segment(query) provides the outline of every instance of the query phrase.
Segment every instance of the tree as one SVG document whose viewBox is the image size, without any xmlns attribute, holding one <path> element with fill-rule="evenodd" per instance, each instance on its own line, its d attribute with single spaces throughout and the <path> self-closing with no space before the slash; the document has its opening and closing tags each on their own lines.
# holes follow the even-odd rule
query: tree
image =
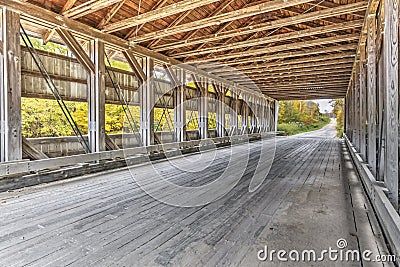
<svg viewBox="0 0 400 267">
<path fill-rule="evenodd" d="M 337 135 L 338 137 L 342 137 L 344 129 L 344 99 L 335 99 L 330 102 L 330 103 L 333 108 L 333 112 L 335 115 L 337 123 L 336 130 L 337 128 Z"/>
</svg>

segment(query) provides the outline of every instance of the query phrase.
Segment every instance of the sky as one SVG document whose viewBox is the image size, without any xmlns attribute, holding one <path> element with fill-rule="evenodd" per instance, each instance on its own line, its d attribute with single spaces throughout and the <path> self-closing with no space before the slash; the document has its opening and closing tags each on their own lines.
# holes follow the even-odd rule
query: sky
<svg viewBox="0 0 400 267">
<path fill-rule="evenodd" d="M 325 110 L 329 111 L 327 112 L 332 112 L 333 108 L 329 103 L 330 100 L 331 102 L 331 99 L 326 99 L 328 100 L 313 100 L 313 102 L 315 102 L 319 104 L 320 106 L 320 111 L 321 113 L 325 113 Z"/>
</svg>

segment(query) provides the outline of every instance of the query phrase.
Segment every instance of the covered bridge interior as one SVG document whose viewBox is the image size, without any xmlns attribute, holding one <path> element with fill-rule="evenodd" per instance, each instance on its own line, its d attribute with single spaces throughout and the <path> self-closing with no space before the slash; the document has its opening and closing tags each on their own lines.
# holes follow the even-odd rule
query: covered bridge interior
<svg viewBox="0 0 400 267">
<path fill-rule="evenodd" d="M 399 114 L 398 47 L 399 17 L 398 0 L 90 0 L 0 0 L 0 265 L 5 266 L 90 266 L 227 266 L 280 265 L 279 259 L 269 263 L 266 249 L 324 250 L 330 247 L 363 251 L 370 250 L 373 264 L 365 258 L 351 261 L 321 261 L 324 266 L 392 266 L 400 255 L 399 178 L 398 136 Z M 277 137 L 279 100 L 337 99 L 345 98 L 345 135 L 339 140 L 332 124 L 317 132 L 289 137 Z M 53 126 L 71 128 L 75 136 L 32 138 L 22 136 L 22 98 L 30 100 L 47 99 L 56 101 L 66 124 Z M 125 119 L 122 134 L 107 133 L 105 111 L 108 104 L 121 105 Z M 87 132 L 76 122 L 68 101 L 87 103 Z M 59 48 L 52 51 L 40 49 L 35 41 L 43 45 L 50 43 Z M 162 112 L 160 121 L 154 120 L 156 110 Z M 382 255 L 390 260 L 377 260 Z"/>
</svg>

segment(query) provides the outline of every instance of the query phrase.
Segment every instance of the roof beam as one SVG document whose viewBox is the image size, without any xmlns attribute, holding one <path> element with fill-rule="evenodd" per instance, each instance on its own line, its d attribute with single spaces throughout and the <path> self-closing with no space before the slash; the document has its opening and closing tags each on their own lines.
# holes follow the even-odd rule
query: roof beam
<svg viewBox="0 0 400 267">
<path fill-rule="evenodd" d="M 267 75 L 264 73 L 260 74 L 263 76 L 258 76 L 261 75 L 256 73 L 248 74 L 246 78 L 246 76 L 237 76 L 239 77 L 230 76 L 229 80 L 230 79 L 234 80 L 238 78 L 251 79 L 251 80 L 260 78 L 260 80 L 267 79 L 285 78 L 288 77 L 295 77 L 299 78 L 311 76 L 314 77 L 320 75 L 329 75 L 330 78 L 332 74 L 345 73 L 351 73 L 352 69 L 352 65 L 348 64 L 346 67 L 340 66 L 340 68 L 336 69 L 324 69 L 319 71 L 315 69 L 313 69 L 309 72 L 302 72 L 302 71 L 291 73 L 275 73 Z M 329 72 L 326 71 L 329 70 Z"/>
<path fill-rule="evenodd" d="M 144 26 L 146 24 L 142 24 L 137 27 L 133 27 L 128 33 L 129 34 L 126 34 L 124 39 L 128 39 L 129 38 L 133 35 L 140 31 Z M 154 5 L 153 5 L 149 11 L 152 11 L 159 8 L 163 7 L 168 1 L 169 0 L 158 0 L 158 2 Z"/>
<path fill-rule="evenodd" d="M 300 94 L 309 94 L 322 93 L 327 92 L 337 94 L 342 94 L 346 92 L 345 86 L 340 85 L 338 86 L 322 87 L 305 89 L 287 90 L 260 90 L 264 93 L 273 94 L 271 95 L 277 94 L 281 95 Z"/>
<path fill-rule="evenodd" d="M 50 29 L 52 30 L 48 30 L 44 33 L 42 38 L 45 45 L 50 41 L 53 36 L 55 32 L 55 29 Z M 71 9 L 76 2 L 78 0 L 67 0 L 67 1 L 64 5 L 60 13 L 62 13 Z"/>
<path fill-rule="evenodd" d="M 107 48 L 119 51 L 131 50 L 136 55 L 142 57 L 152 57 L 155 61 L 178 66 L 189 72 L 197 73 L 200 76 L 224 83 L 225 86 L 236 86 L 233 82 L 222 78 L 216 75 L 211 74 L 199 68 L 186 64 L 184 64 L 180 61 L 166 56 L 148 49 L 142 46 L 138 45 L 133 46 L 127 41 L 114 35 L 108 34 L 82 23 L 59 15 L 53 12 L 29 3 L 25 3 L 18 0 L 0 0 L 0 6 L 10 8 L 21 14 L 21 19 L 23 23 L 33 23 L 49 29 L 52 28 L 57 28 L 66 29 L 83 39 L 100 39 L 107 44 Z M 258 94 L 250 89 L 242 86 L 237 88 L 238 90 L 250 94 Z"/>
<path fill-rule="evenodd" d="M 136 42 L 141 42 L 172 35 L 184 32 L 186 32 L 220 24 L 260 14 L 280 9 L 291 6 L 302 4 L 314 1 L 312 0 L 276 0 L 264 3 L 221 14 L 213 17 L 207 18 L 202 19 L 181 25 L 173 27 L 167 31 L 163 30 L 152 32 L 135 37 L 133 37 L 129 40 Z"/>
<path fill-rule="evenodd" d="M 147 12 L 143 14 L 120 21 L 110 24 L 104 28 L 104 31 L 109 33 L 119 31 L 124 29 L 129 28 L 152 21 L 163 18 L 193 9 L 216 2 L 221 0 L 182 0 L 182 1 L 154 10 Z"/>
<path fill-rule="evenodd" d="M 109 22 L 121 8 L 125 3 L 128 0 L 122 0 L 122 1 L 116 4 L 107 12 L 106 16 L 104 16 L 98 25 L 97 28 L 102 29 L 105 25 L 109 23 Z"/>
<path fill-rule="evenodd" d="M 335 61 L 339 63 L 333 64 L 326 66 L 317 66 L 319 67 L 314 66 L 295 68 L 277 68 L 273 69 L 263 68 L 259 70 L 247 70 L 235 73 L 236 72 L 234 72 L 230 74 L 229 73 L 220 75 L 222 77 L 229 79 L 229 77 L 236 76 L 241 76 L 262 74 L 266 76 L 270 75 L 274 75 L 296 73 L 300 74 L 304 72 L 314 72 L 324 70 L 324 71 L 328 70 L 328 71 L 337 69 L 341 69 L 346 68 L 353 65 L 353 62 L 351 61 L 346 62 L 342 63 L 339 61 Z"/>
<path fill-rule="evenodd" d="M 331 54 L 320 56 L 316 56 L 304 58 L 287 60 L 258 64 L 259 63 L 254 64 L 237 66 L 236 68 L 230 67 L 222 66 L 218 68 L 206 69 L 208 71 L 212 73 L 226 73 L 239 72 L 251 70 L 267 69 L 292 69 L 312 67 L 325 66 L 335 64 L 354 62 L 355 52 L 344 52 L 340 53 Z"/>
<path fill-rule="evenodd" d="M 346 74 L 332 75 L 326 77 L 326 78 L 322 79 L 318 77 L 300 77 L 278 78 L 274 78 L 268 79 L 263 77 L 250 79 L 240 80 L 235 80 L 236 83 L 243 84 L 256 84 L 262 86 L 265 84 L 272 85 L 271 87 L 273 88 L 281 86 L 289 86 L 289 88 L 298 84 L 304 83 L 308 84 L 311 83 L 315 86 L 323 83 L 330 84 L 339 81 L 348 82 L 350 79 L 351 71 Z"/>
<path fill-rule="evenodd" d="M 300 31 L 291 32 L 283 34 L 274 35 L 270 36 L 233 43 L 228 44 L 215 47 L 207 48 L 199 50 L 183 52 L 169 55 L 175 57 L 187 57 L 196 56 L 204 54 L 215 53 L 222 52 L 228 50 L 263 45 L 271 43 L 279 42 L 311 36 L 352 29 L 360 28 L 363 26 L 364 20 L 357 20 L 355 21 L 350 21 L 342 23 L 308 29 Z"/>
<path fill-rule="evenodd" d="M 181 23 L 193 10 L 190 10 L 186 11 L 180 15 L 172 22 L 168 25 L 166 29 L 168 29 L 177 25 Z M 156 39 L 152 41 L 148 46 L 150 48 L 158 43 L 158 42 L 163 39 Z"/>
<path fill-rule="evenodd" d="M 299 51 L 289 52 L 274 54 L 269 54 L 257 57 L 246 58 L 242 59 L 238 59 L 230 61 L 223 61 L 219 64 L 234 65 L 248 63 L 252 63 L 254 64 L 259 61 L 264 62 L 268 60 L 273 60 L 290 58 L 295 57 L 303 57 L 312 55 L 319 54 L 334 52 L 346 50 L 354 50 L 357 48 L 357 44 L 351 44 L 347 45 L 335 46 L 326 47 L 315 49 L 310 49 L 303 51 Z"/>
<path fill-rule="evenodd" d="M 221 4 L 208 16 L 206 17 L 212 17 L 218 15 L 235 0 L 226 0 Z M 194 36 L 196 34 L 197 34 L 200 29 L 197 29 L 185 35 L 183 39 L 187 40 Z M 219 29 L 224 28 L 225 28 L 226 25 L 222 25 L 224 26 Z M 249 5 L 247 4 L 244 6 L 246 7 Z M 219 30 L 220 29 L 216 30 L 219 31 Z"/>
<path fill-rule="evenodd" d="M 287 85 L 282 85 L 274 84 L 274 86 L 265 86 L 257 85 L 257 87 L 261 89 L 265 89 L 278 90 L 285 89 L 304 88 L 317 88 L 327 86 L 338 86 L 339 84 L 344 86 L 346 85 L 347 87 L 349 79 L 343 79 L 341 80 L 336 80 L 319 82 L 313 81 L 308 82 L 294 83 Z M 248 83 L 237 83 L 240 84 L 250 84 Z"/>
<path fill-rule="evenodd" d="M 91 0 L 89 1 L 84 3 L 80 5 L 70 9 L 63 12 L 62 11 L 62 15 L 69 18 L 76 19 L 97 11 L 112 5 L 121 1 L 123 0 L 100 0 L 102 1 L 96 0 Z"/>
<path fill-rule="evenodd" d="M 291 17 L 276 20 L 256 25 L 252 25 L 232 30 L 222 32 L 218 34 L 209 34 L 211 35 L 197 37 L 190 40 L 184 40 L 159 46 L 154 48 L 154 50 L 159 52 L 162 51 L 200 44 L 208 42 L 214 42 L 220 40 L 238 36 L 242 35 L 246 35 L 258 32 L 270 30 L 287 26 L 299 24 L 319 19 L 341 15 L 365 10 L 367 8 L 368 2 L 359 2 L 352 4 L 344 5 L 334 8 L 330 8 L 318 11 L 303 14 Z"/>
<path fill-rule="evenodd" d="M 300 90 L 260 90 L 263 92 L 267 92 L 273 94 L 278 94 L 303 93 L 320 92 L 325 91 L 334 93 L 338 93 L 341 91 L 345 91 L 346 86 L 340 86 L 332 85 L 334 86 L 320 87 L 311 88 Z"/>
<path fill-rule="evenodd" d="M 67 0 L 67 1 L 64 5 L 60 13 L 62 13 L 66 11 L 71 9 L 76 2 L 78 0 Z"/>
<path fill-rule="evenodd" d="M 348 34 L 348 35 L 328 37 L 329 38 L 322 38 L 314 40 L 293 43 L 263 48 L 245 51 L 246 52 L 239 52 L 226 55 L 218 55 L 211 58 L 203 58 L 192 60 L 188 60 L 189 63 L 202 62 L 218 61 L 232 59 L 240 57 L 249 57 L 247 56 L 253 57 L 257 55 L 263 54 L 267 54 L 290 50 L 314 47 L 314 46 L 325 45 L 333 44 L 343 42 L 355 41 L 359 39 L 359 34 Z"/>
</svg>

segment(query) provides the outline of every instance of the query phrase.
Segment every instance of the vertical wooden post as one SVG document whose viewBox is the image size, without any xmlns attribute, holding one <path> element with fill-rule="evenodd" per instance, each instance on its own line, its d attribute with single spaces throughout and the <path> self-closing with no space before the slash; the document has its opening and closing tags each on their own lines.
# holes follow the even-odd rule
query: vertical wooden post
<svg viewBox="0 0 400 267">
<path fill-rule="evenodd" d="M 91 72 L 88 83 L 88 129 L 89 145 L 91 152 L 99 152 L 105 150 L 105 82 L 104 43 L 97 39 L 89 42 L 89 51 L 90 57 L 95 67 L 94 72 Z"/>
<path fill-rule="evenodd" d="M 398 210 L 398 97 L 399 99 L 398 90 L 398 28 L 399 30 L 398 21 L 398 0 L 385 0 L 384 9 L 384 17 L 385 23 L 383 47 L 383 51 L 385 70 L 384 75 L 386 91 L 385 116 L 386 137 L 385 170 L 385 182 L 387 185 L 390 192 L 389 198 L 393 206 Z"/>
<path fill-rule="evenodd" d="M 264 122 L 265 104 L 265 99 L 261 97 L 260 96 L 259 100 L 258 121 L 258 130 L 259 132 L 263 132 L 264 130 L 264 126 L 265 126 Z"/>
<path fill-rule="evenodd" d="M 378 125 L 377 129 L 378 143 L 378 152 L 379 152 L 377 160 L 377 177 L 380 181 L 384 180 L 385 161 L 385 157 L 386 151 L 385 153 L 386 137 L 385 116 L 384 112 L 386 103 L 386 89 L 385 83 L 386 83 L 384 74 L 385 70 L 384 66 L 385 62 L 383 54 L 381 56 L 378 63 L 378 67 L 379 87 L 378 85 L 379 90 L 377 90 L 378 98 L 377 104 L 378 106 L 377 110 L 378 114 Z"/>
<path fill-rule="evenodd" d="M 174 89 L 174 130 L 175 134 L 176 142 L 182 142 L 186 140 L 186 119 L 185 96 L 185 86 L 186 74 L 183 69 L 177 69 L 177 85 Z"/>
<path fill-rule="evenodd" d="M 344 132 L 347 136 L 348 134 L 347 130 L 348 128 L 348 95 L 346 92 L 346 95 L 344 99 Z"/>
<path fill-rule="evenodd" d="M 146 80 L 140 88 L 139 92 L 140 104 L 140 128 L 143 145 L 145 146 L 154 145 L 154 105 L 155 97 L 153 76 L 154 64 L 154 60 L 148 56 L 145 61 L 145 68 Z"/>
<path fill-rule="evenodd" d="M 376 139 L 377 141 L 376 128 L 377 124 L 376 119 L 376 66 L 376 15 L 369 15 L 367 20 L 368 30 L 367 44 L 368 62 L 367 81 L 368 91 L 367 98 L 368 120 L 368 163 L 373 174 L 376 175 L 376 160 L 377 152 Z"/>
<path fill-rule="evenodd" d="M 202 79 L 201 84 L 201 94 L 198 113 L 198 118 L 199 124 L 198 122 L 199 128 L 199 135 L 200 139 L 206 139 L 208 136 L 208 80 L 205 78 L 200 78 Z"/>
<path fill-rule="evenodd" d="M 22 159 L 21 109 L 21 65 L 20 38 L 19 34 L 20 24 L 20 15 L 6 8 L 1 8 L 0 19 L 0 161 L 2 162 Z"/>
<path fill-rule="evenodd" d="M 215 88 L 217 94 L 216 109 L 216 124 L 217 136 L 220 137 L 224 137 L 225 135 L 225 101 L 226 91 L 223 85 L 220 85 Z"/>
<path fill-rule="evenodd" d="M 271 122 L 272 113 L 271 112 L 271 106 L 272 102 L 268 100 L 267 101 L 267 119 L 266 117 L 267 121 L 267 131 L 270 132 L 274 130 L 271 127 L 272 123 Z"/>
<path fill-rule="evenodd" d="M 249 98 L 249 110 L 250 124 L 250 128 L 249 133 L 254 133 L 255 129 L 255 122 L 256 104 L 256 100 L 254 96 L 255 95 L 250 95 Z"/>
<path fill-rule="evenodd" d="M 365 48 L 365 44 L 363 44 L 360 48 L 361 52 L 360 59 L 360 73 L 359 77 L 360 81 L 359 80 L 360 86 L 360 111 L 359 109 L 360 115 L 360 123 L 359 121 L 360 127 L 360 152 L 361 156 L 365 161 L 366 159 L 366 124 L 367 118 L 366 93 L 367 89 L 366 84 L 366 61 Z"/>
<path fill-rule="evenodd" d="M 357 64 L 356 69 L 354 80 L 354 108 L 354 126 L 355 124 L 354 131 L 354 144 L 358 152 L 360 151 L 360 81 L 359 77 L 360 73 L 360 63 L 359 61 L 355 64 Z"/>
<path fill-rule="evenodd" d="M 242 94 L 242 98 L 243 102 L 242 107 L 242 134 L 247 134 L 248 132 L 248 109 L 249 111 L 248 103 L 248 99 L 246 94 Z"/>
<path fill-rule="evenodd" d="M 236 135 L 238 131 L 238 114 L 239 106 L 238 95 L 236 86 L 233 87 L 231 91 L 231 95 L 233 103 L 232 102 L 231 113 L 230 121 L 231 127 L 231 135 Z"/>
<path fill-rule="evenodd" d="M 277 131 L 278 123 L 279 106 L 279 101 L 275 100 L 275 105 L 274 112 L 275 110 L 274 119 L 274 129 L 275 133 Z"/>
</svg>

